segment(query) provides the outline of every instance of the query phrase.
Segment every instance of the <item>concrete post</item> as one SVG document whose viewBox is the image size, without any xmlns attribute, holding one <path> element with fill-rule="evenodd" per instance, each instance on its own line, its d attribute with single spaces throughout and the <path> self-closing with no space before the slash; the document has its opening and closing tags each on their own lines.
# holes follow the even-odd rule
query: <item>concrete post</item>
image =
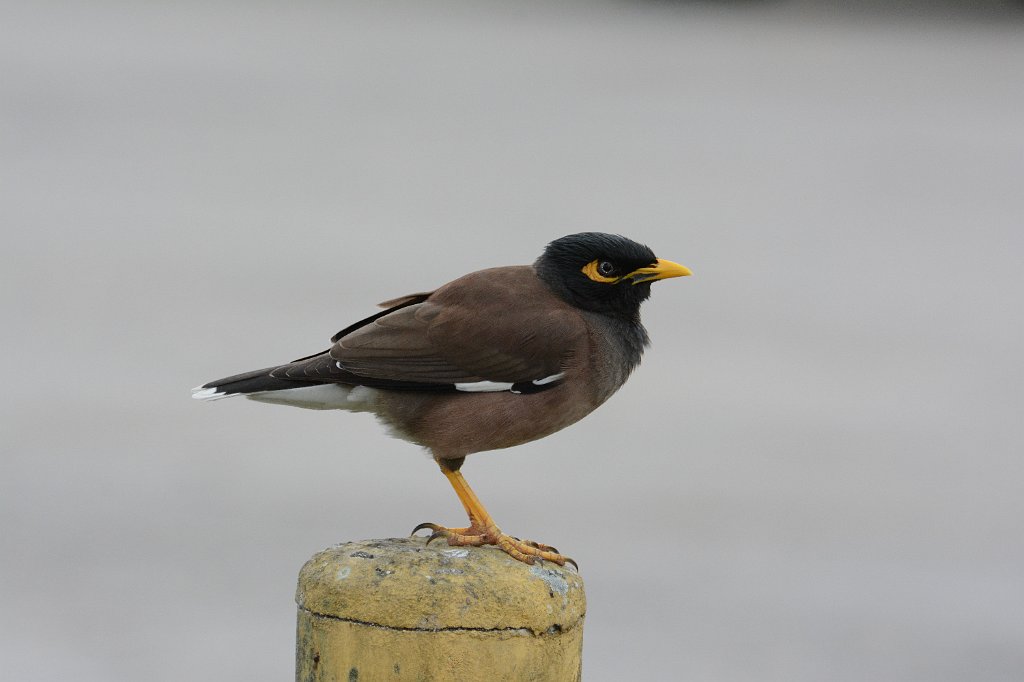
<svg viewBox="0 0 1024 682">
<path fill-rule="evenodd" d="M 453 548 L 441 540 L 426 546 L 423 538 L 366 540 L 334 546 L 313 556 L 300 571 L 296 599 L 298 607 L 296 682 L 358 682 L 432 680 L 472 682 L 532 681 L 569 682 L 580 680 L 585 600 L 583 582 L 574 569 L 541 561 L 530 567 L 493 548 Z"/>
</svg>

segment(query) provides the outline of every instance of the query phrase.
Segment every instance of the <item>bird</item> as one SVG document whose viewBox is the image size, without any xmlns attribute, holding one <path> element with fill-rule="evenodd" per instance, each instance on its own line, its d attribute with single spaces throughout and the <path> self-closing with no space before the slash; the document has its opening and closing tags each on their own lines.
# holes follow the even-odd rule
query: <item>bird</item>
<svg viewBox="0 0 1024 682">
<path fill-rule="evenodd" d="M 583 232 L 552 240 L 533 264 L 489 268 L 467 274 L 431 291 L 411 294 L 383 302 L 380 311 L 345 327 L 331 338 L 331 348 L 297 360 L 208 382 L 193 389 L 193 398 L 206 401 L 241 395 L 256 401 L 315 409 L 373 413 L 391 434 L 427 449 L 456 493 L 470 521 L 466 527 L 448 527 L 432 523 L 420 523 L 413 531 L 431 530 L 427 543 L 444 538 L 451 547 L 494 545 L 516 560 L 532 565 L 538 558 L 560 565 L 577 563 L 551 546 L 502 532 L 460 471 L 468 455 L 512 447 L 546 437 L 582 419 L 610 398 L 636 369 L 650 340 L 639 315 L 655 281 L 693 274 L 685 265 L 657 258 L 649 247 L 615 233 Z"/>
</svg>

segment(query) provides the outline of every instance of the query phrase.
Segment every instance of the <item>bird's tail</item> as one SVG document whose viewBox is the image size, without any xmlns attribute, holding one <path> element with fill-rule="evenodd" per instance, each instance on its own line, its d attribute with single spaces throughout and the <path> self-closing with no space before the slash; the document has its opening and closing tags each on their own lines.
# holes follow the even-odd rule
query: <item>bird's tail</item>
<svg viewBox="0 0 1024 682">
<path fill-rule="evenodd" d="M 271 367 L 243 373 L 207 383 L 192 389 L 192 397 L 201 400 L 216 400 L 232 396 L 284 390 L 308 386 L 308 383 L 275 377 L 271 375 L 279 367 Z"/>
<path fill-rule="evenodd" d="M 204 384 L 194 389 L 191 397 L 206 401 L 239 395 L 261 402 L 280 404 L 309 409 L 339 409 L 351 411 L 365 411 L 374 409 L 376 392 L 368 387 L 359 385 L 357 377 L 339 368 L 334 360 L 325 352 L 283 365 L 247 372 Z"/>
</svg>

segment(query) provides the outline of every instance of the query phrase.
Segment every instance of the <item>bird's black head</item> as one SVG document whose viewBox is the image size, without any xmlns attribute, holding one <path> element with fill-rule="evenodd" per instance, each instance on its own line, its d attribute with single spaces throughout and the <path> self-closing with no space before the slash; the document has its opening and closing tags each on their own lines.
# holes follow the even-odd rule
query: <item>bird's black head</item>
<svg viewBox="0 0 1024 682">
<path fill-rule="evenodd" d="M 539 277 L 566 302 L 585 310 L 609 314 L 633 320 L 638 318 L 640 304 L 650 296 L 651 282 L 661 279 L 692 274 L 687 268 L 672 262 L 658 259 L 650 248 L 621 236 L 594 232 L 587 232 L 566 236 L 551 242 L 533 265 Z"/>
</svg>

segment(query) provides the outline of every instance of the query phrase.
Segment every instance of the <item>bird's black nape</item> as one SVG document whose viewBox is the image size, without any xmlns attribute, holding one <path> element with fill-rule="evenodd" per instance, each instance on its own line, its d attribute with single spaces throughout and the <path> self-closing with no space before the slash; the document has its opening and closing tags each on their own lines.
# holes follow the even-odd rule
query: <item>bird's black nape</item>
<svg viewBox="0 0 1024 682">
<path fill-rule="evenodd" d="M 551 242 L 533 265 L 539 277 L 558 295 L 567 302 L 584 310 L 608 314 L 633 321 L 638 320 L 640 304 L 650 296 L 651 281 L 634 284 L 629 278 L 613 282 L 595 280 L 584 273 L 584 267 L 593 262 L 610 264 L 614 269 L 608 279 L 622 277 L 636 269 L 653 265 L 658 260 L 651 248 L 619 235 L 594 232 L 586 232 L 566 236 Z"/>
</svg>

